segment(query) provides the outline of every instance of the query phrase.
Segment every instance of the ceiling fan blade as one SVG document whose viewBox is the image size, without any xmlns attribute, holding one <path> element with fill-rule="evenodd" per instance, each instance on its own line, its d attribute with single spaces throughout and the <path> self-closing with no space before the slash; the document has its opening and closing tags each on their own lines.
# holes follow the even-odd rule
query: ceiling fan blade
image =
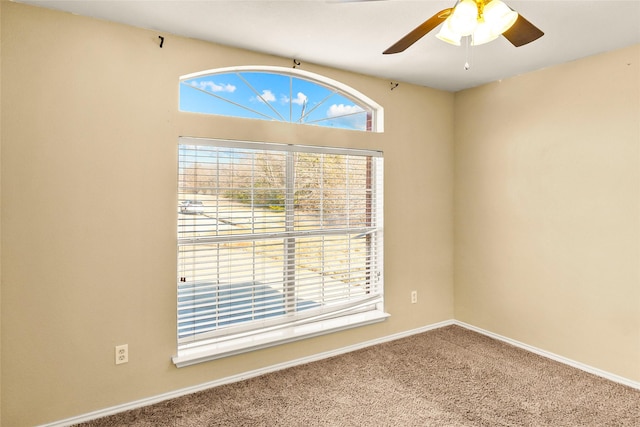
<svg viewBox="0 0 640 427">
<path fill-rule="evenodd" d="M 510 28 L 502 34 L 504 37 L 516 47 L 522 46 L 536 40 L 544 35 L 542 31 L 526 19 L 520 14 L 518 18 L 511 28 Z"/>
<path fill-rule="evenodd" d="M 440 24 L 451 14 L 453 8 L 448 8 L 437 13 L 417 27 L 383 52 L 383 54 L 393 54 L 401 52 L 405 50 Z"/>
</svg>

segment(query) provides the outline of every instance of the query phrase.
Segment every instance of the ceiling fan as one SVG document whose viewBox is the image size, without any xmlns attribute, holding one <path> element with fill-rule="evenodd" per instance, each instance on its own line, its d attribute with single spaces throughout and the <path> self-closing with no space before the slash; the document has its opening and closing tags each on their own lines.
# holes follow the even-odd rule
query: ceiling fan
<svg viewBox="0 0 640 427">
<path fill-rule="evenodd" d="M 383 52 L 383 54 L 395 54 L 405 50 L 439 25 L 444 24 L 436 37 L 448 43 L 460 46 L 463 36 L 471 46 L 483 44 L 491 41 L 502 35 L 517 48 L 540 38 L 544 33 L 539 29 L 500 0 L 458 0 L 454 6 L 440 11 L 411 31 Z"/>
</svg>

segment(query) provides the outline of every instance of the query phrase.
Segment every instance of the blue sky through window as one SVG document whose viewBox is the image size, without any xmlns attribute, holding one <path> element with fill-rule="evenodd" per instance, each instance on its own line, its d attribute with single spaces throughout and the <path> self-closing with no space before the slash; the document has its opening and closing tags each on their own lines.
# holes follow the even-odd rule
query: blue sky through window
<svg viewBox="0 0 640 427">
<path fill-rule="evenodd" d="M 183 79 L 180 86 L 180 107 L 181 111 L 306 124 L 364 131 L 371 130 L 371 109 L 363 104 L 356 103 L 338 89 L 329 87 L 310 80 L 291 75 L 259 71 L 235 71 L 233 72 L 216 73 Z"/>
</svg>

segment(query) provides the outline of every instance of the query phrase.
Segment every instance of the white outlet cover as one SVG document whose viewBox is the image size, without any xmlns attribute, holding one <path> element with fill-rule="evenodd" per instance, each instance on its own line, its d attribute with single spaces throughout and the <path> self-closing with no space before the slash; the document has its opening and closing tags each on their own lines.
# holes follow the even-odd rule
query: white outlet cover
<svg viewBox="0 0 640 427">
<path fill-rule="evenodd" d="M 128 344 L 123 344 L 125 345 L 120 345 L 115 347 L 115 363 L 116 365 L 126 363 L 128 362 Z"/>
</svg>

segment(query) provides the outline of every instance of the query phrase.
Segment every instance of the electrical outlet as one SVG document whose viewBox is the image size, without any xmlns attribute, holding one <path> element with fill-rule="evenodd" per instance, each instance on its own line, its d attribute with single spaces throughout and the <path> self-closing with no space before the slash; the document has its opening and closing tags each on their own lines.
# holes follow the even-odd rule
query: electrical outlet
<svg viewBox="0 0 640 427">
<path fill-rule="evenodd" d="M 413 304 L 417 303 L 417 299 L 418 299 L 417 295 L 417 291 L 415 290 L 411 292 L 411 303 Z"/>
<path fill-rule="evenodd" d="M 128 344 L 123 344 L 125 345 L 120 345 L 115 347 L 115 363 L 116 365 L 126 363 L 128 362 Z"/>
</svg>

